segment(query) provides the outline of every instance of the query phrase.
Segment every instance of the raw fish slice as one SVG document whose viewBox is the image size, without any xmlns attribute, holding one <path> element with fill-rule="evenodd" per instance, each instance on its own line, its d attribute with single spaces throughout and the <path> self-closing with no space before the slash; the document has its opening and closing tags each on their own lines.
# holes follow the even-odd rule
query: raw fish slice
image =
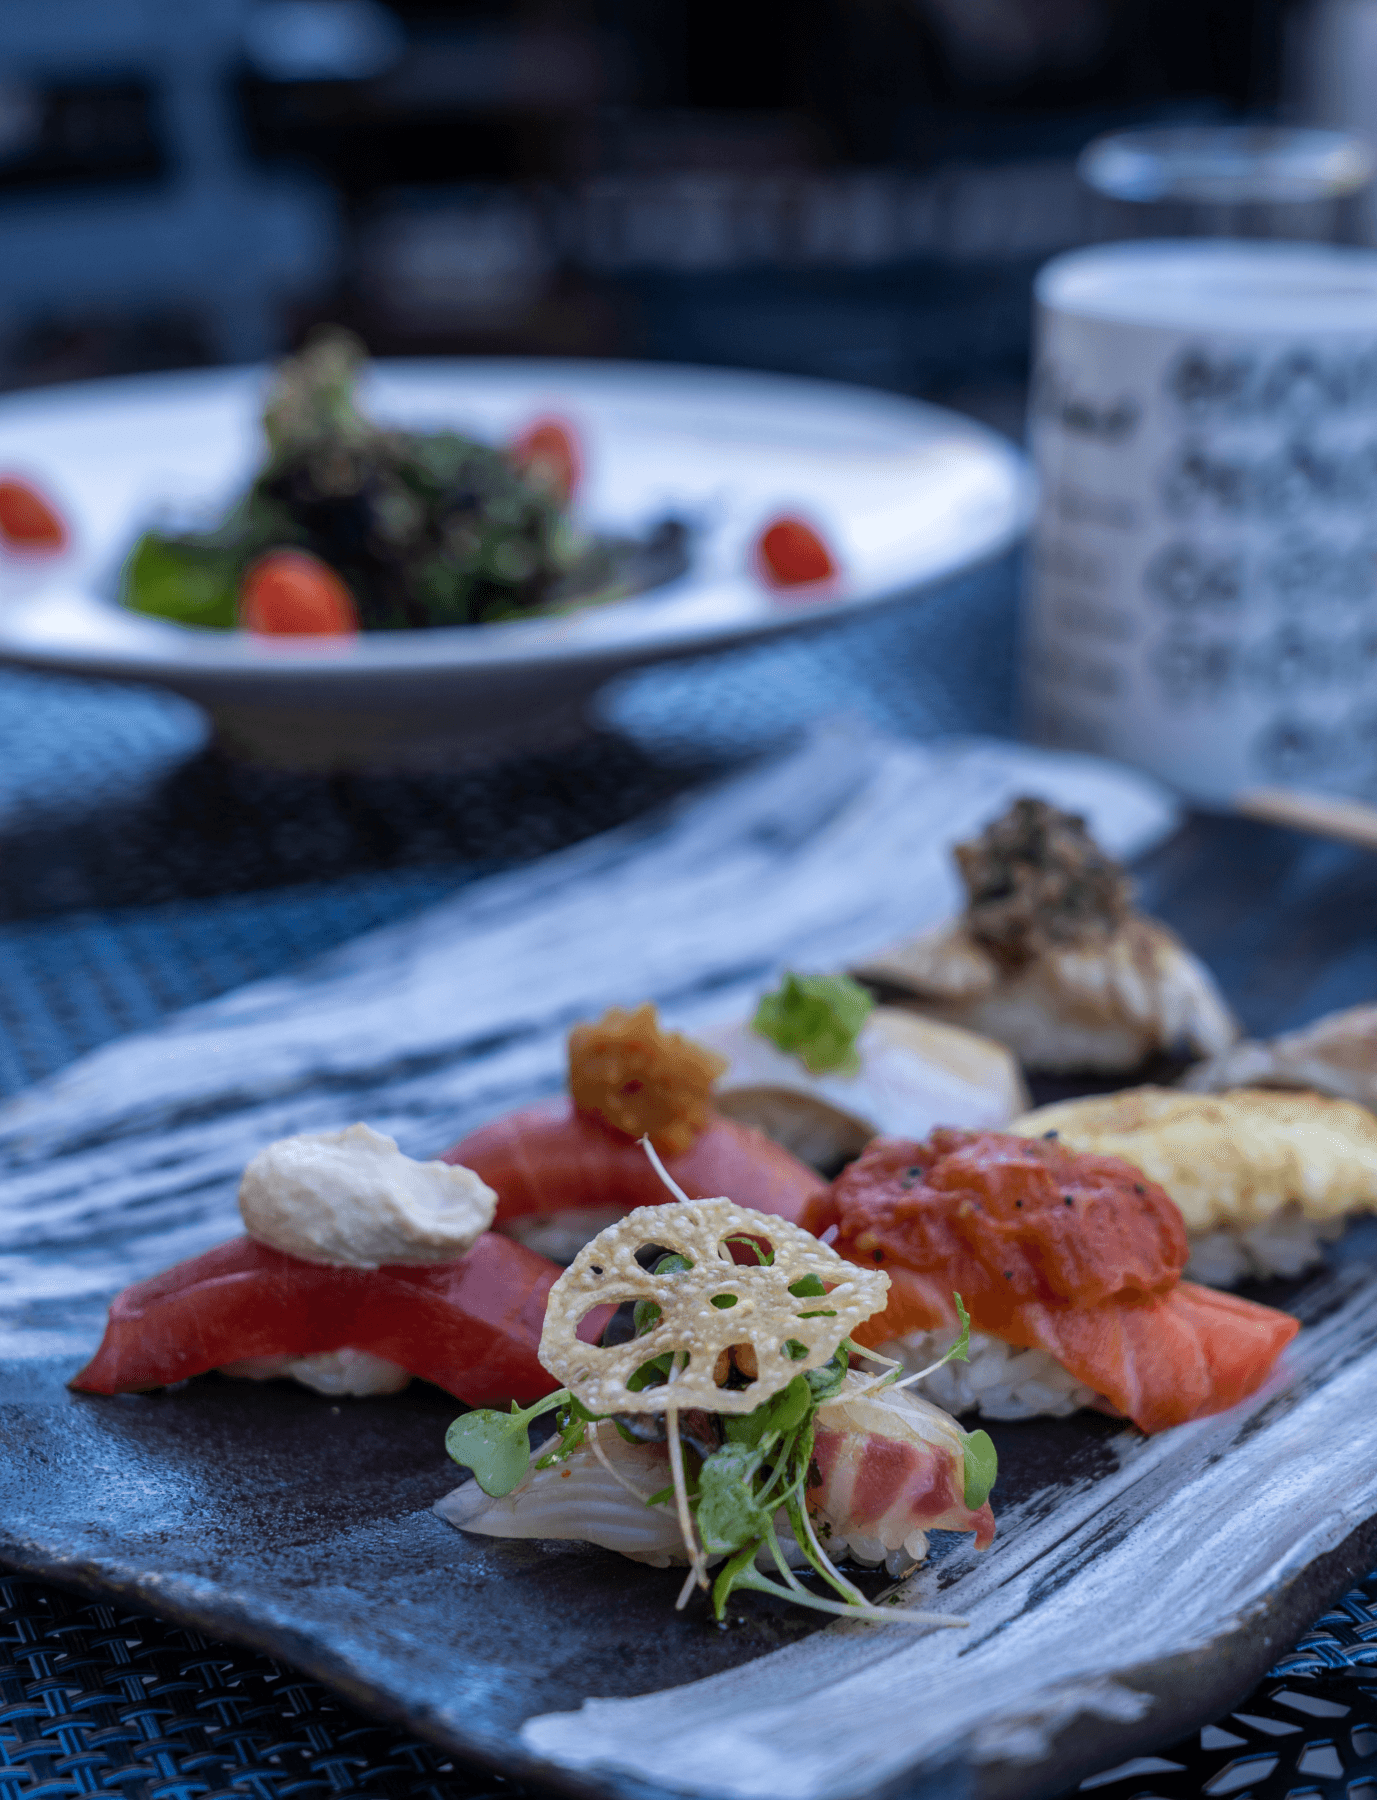
<svg viewBox="0 0 1377 1800">
<path fill-rule="evenodd" d="M 639 1206 L 660 1204 L 666 1196 L 663 1185 L 638 1143 L 560 1099 L 536 1103 L 484 1125 L 445 1152 L 441 1160 L 471 1168 L 499 1197 L 493 1226 L 498 1230 L 530 1215 L 555 1215 L 588 1208 L 619 1216 Z M 752 1128 L 715 1115 L 688 1150 L 664 1159 L 669 1174 L 691 1198 L 729 1196 L 734 1202 L 798 1222 L 807 1203 L 826 1188 L 818 1174 Z"/>
<path fill-rule="evenodd" d="M 1255 1392 L 1269 1376 L 1280 1354 L 1300 1328 L 1290 1316 L 1235 1296 L 1183 1282 L 1168 1294 L 1133 1303 L 1120 1300 L 1085 1309 L 1026 1306 L 1020 1309 L 1018 1342 L 1043 1346 L 1069 1371 L 1149 1434 L 1223 1411 Z"/>
<path fill-rule="evenodd" d="M 503 1237 L 487 1232 L 466 1256 L 452 1263 L 360 1269 L 309 1263 L 242 1236 L 127 1289 L 114 1300 L 103 1341 L 95 1357 L 70 1383 L 78 1390 L 108 1394 L 157 1388 L 248 1358 L 288 1355 L 296 1357 L 349 1348 L 369 1352 L 445 1389 L 470 1405 L 534 1401 L 556 1386 L 537 1357 L 548 1292 L 560 1273 L 555 1265 Z M 605 1314 L 588 1326 L 600 1331 Z"/>
<path fill-rule="evenodd" d="M 1260 1388 L 1300 1325 L 1289 1315 L 1225 1293 L 1181 1281 L 1170 1293 L 1133 1300 L 1120 1295 L 1089 1307 L 1023 1302 L 995 1328 L 982 1324 L 973 1308 L 973 1323 L 1018 1348 L 1042 1348 L 1079 1381 L 1148 1434 L 1227 1409 Z M 913 1272 L 886 1261 L 891 1283 L 888 1308 L 855 1331 L 855 1340 L 873 1348 L 916 1333 L 957 1327 L 952 1288 L 965 1294 L 960 1267 L 940 1276 Z"/>
<path fill-rule="evenodd" d="M 977 1510 L 967 1507 L 964 1497 L 964 1432 L 947 1413 L 910 1390 L 885 1390 L 872 1376 L 851 1372 L 839 1396 L 819 1408 L 812 1464 L 820 1479 L 808 1487 L 808 1506 L 841 1537 L 858 1535 L 875 1540 L 888 1552 L 899 1549 L 917 1533 L 937 1529 L 975 1533 L 976 1547 L 983 1550 L 993 1540 L 995 1525 L 988 1499 Z"/>
<path fill-rule="evenodd" d="M 845 1550 L 873 1563 L 895 1557 L 894 1573 L 927 1555 L 926 1532 L 936 1529 L 973 1533 L 981 1550 L 993 1539 L 995 1524 L 988 1500 L 974 1511 L 964 1503 L 964 1430 L 940 1409 L 912 1393 L 877 1390 L 873 1377 L 851 1372 L 840 1394 L 818 1409 L 813 1464 L 817 1478 L 808 1489 L 807 1502 L 817 1528 L 835 1556 Z M 585 1443 L 564 1462 L 543 1470 L 533 1464 L 517 1488 L 503 1498 L 489 1498 L 474 1480 L 465 1482 L 436 1504 L 437 1513 L 458 1528 L 496 1537 L 583 1540 L 659 1566 L 686 1558 L 673 1505 L 645 1506 L 643 1499 L 668 1487 L 671 1477 L 666 1444 L 629 1444 L 608 1425 L 599 1435 L 604 1461 Z M 787 1550 L 793 1544 L 783 1511 L 775 1523 Z"/>
</svg>

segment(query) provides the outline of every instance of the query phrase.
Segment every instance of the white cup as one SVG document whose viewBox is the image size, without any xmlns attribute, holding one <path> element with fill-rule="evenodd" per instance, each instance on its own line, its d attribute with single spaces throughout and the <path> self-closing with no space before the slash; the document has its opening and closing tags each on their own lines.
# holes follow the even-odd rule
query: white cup
<svg viewBox="0 0 1377 1800">
<path fill-rule="evenodd" d="M 1278 785 L 1377 796 L 1377 252 L 1302 244 L 1198 240 L 1107 245 L 1057 258 L 1039 274 L 1030 436 L 1043 487 L 1024 595 L 1023 707 L 1026 733 L 1040 743 L 1095 750 L 1148 769 L 1203 804 L 1225 804 L 1242 789 Z"/>
</svg>

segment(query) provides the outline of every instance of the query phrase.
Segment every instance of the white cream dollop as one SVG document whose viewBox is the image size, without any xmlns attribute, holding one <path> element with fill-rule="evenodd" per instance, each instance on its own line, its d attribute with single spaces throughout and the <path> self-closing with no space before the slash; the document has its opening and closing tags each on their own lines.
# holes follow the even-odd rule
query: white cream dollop
<svg viewBox="0 0 1377 1800">
<path fill-rule="evenodd" d="M 370 1268 L 386 1264 L 414 1264 L 453 1261 L 464 1255 L 491 1224 L 498 1196 L 471 1170 L 437 1161 L 418 1162 L 402 1153 L 394 1140 L 361 1123 L 337 1132 L 290 1136 L 266 1146 L 246 1167 L 239 1190 L 239 1207 L 248 1233 L 259 1241 L 308 1262 Z"/>
</svg>

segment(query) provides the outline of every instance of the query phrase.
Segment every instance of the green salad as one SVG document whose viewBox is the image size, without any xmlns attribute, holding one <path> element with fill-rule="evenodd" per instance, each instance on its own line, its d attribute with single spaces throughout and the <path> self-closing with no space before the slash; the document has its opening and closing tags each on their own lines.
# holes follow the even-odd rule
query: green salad
<svg viewBox="0 0 1377 1800">
<path fill-rule="evenodd" d="M 149 530 L 137 541 L 124 567 L 120 598 L 132 610 L 195 626 L 226 630 L 247 624 L 278 631 L 391 630 L 484 624 L 611 598 L 670 579 L 686 567 L 686 531 L 677 521 L 665 520 L 643 541 L 588 537 L 572 527 L 561 488 L 546 466 L 450 431 L 416 432 L 380 426 L 359 410 L 355 391 L 365 358 L 362 345 L 348 333 L 326 327 L 284 365 L 263 414 L 268 456 L 247 491 L 212 530 L 177 534 Z M 245 604 L 265 573 L 323 596 L 325 623 L 260 623 Z"/>
</svg>

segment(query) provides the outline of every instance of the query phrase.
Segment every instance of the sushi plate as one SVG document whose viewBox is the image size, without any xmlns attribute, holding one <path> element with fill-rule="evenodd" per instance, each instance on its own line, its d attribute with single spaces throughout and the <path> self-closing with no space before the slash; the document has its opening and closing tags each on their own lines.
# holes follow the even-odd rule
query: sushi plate
<svg viewBox="0 0 1377 1800">
<path fill-rule="evenodd" d="M 71 1359 L 23 1359 L 0 1365 L 0 1562 L 267 1651 L 477 1765 L 581 1795 L 819 1797 L 921 1792 L 1009 1800 L 1054 1792 L 1101 1767 L 1161 1746 L 1230 1708 L 1327 1604 L 1377 1561 L 1377 1431 L 1369 1398 L 1377 1381 L 1377 1300 L 1361 1263 L 1377 1251 L 1377 1233 L 1353 1233 L 1336 1268 L 1287 1298 L 1312 1326 L 1281 1378 L 1245 1407 L 1149 1441 L 1093 1415 L 991 1427 L 1001 1458 L 998 1539 L 982 1557 L 952 1538 L 911 1586 L 916 1599 L 968 1617 L 969 1628 L 917 1635 L 901 1627 L 811 1626 L 806 1617 L 754 1596 L 724 1629 L 672 1605 L 681 1577 L 577 1544 L 489 1541 L 453 1532 L 430 1508 L 456 1478 L 441 1445 L 455 1403 L 433 1388 L 342 1406 L 278 1383 L 265 1388 L 213 1377 L 161 1394 L 105 1400 L 66 1391 Z"/>
<path fill-rule="evenodd" d="M 114 602 L 119 564 L 139 530 L 164 518 L 210 517 L 246 485 L 263 452 L 259 421 L 270 375 L 261 368 L 139 377 L 6 397 L 0 404 L 0 468 L 28 475 L 53 494 L 73 527 L 74 551 L 57 565 L 0 558 L 0 661 L 53 671 L 156 683 L 205 706 L 229 746 L 266 761 L 300 767 L 427 766 L 576 728 L 595 690 L 620 670 L 800 630 L 911 596 L 1008 549 L 1027 527 L 1033 478 L 1016 447 L 978 423 L 938 407 L 836 384 L 751 373 L 663 366 L 477 359 L 378 363 L 363 399 L 373 417 L 419 429 L 455 428 L 501 442 L 538 414 L 562 414 L 577 426 L 587 465 L 578 514 L 590 529 L 639 534 L 667 515 L 682 519 L 692 534 L 689 573 L 641 595 L 563 615 L 468 628 L 369 634 L 347 641 L 282 640 L 202 630 L 130 613 Z M 827 537 L 842 569 L 837 581 L 782 592 L 762 585 L 750 568 L 750 546 L 764 525 L 784 512 L 810 518 Z"/>
<path fill-rule="evenodd" d="M 533 1078 L 535 1049 L 560 1037 L 573 989 L 551 1002 L 547 1037 L 490 1029 L 480 1009 L 517 1003 L 480 982 L 520 924 L 573 981 L 599 982 L 601 930 L 625 936 L 632 892 L 656 893 L 662 931 L 673 935 L 691 911 L 670 968 L 624 967 L 623 979 L 665 1001 L 690 967 L 699 986 L 757 977 L 745 937 L 778 888 L 815 902 L 833 869 L 832 924 L 772 917 L 776 949 L 837 961 L 884 922 L 852 918 L 853 879 L 879 900 L 915 885 L 932 843 L 904 846 L 927 752 L 830 744 L 727 790 L 653 839 L 619 836 L 460 894 L 423 929 L 380 933 L 294 981 L 279 978 L 105 1053 L 11 1108 L 0 1123 L 1 1211 L 12 1229 L 0 1297 L 12 1319 L 0 1365 L 0 1562 L 267 1651 L 477 1765 L 568 1792 L 640 1800 L 850 1800 L 888 1794 L 1029 1800 L 1174 1740 L 1228 1710 L 1343 1589 L 1377 1563 L 1377 1221 L 1353 1227 L 1314 1276 L 1255 1296 L 1296 1309 L 1307 1325 L 1264 1390 L 1233 1411 L 1149 1439 L 1096 1414 L 991 1427 L 1000 1451 L 996 1542 L 984 1555 L 940 1533 L 910 1596 L 970 1621 L 958 1631 L 811 1622 L 751 1594 L 719 1630 L 697 1605 L 675 1613 L 679 1577 L 574 1544 L 493 1542 L 456 1533 L 431 1510 L 457 1477 L 442 1448 L 454 1401 L 422 1385 L 387 1399 L 336 1403 L 305 1392 L 209 1377 L 164 1393 L 103 1400 L 64 1388 L 99 1333 L 99 1300 L 122 1256 L 169 1262 L 227 1233 L 231 1169 L 248 1141 L 327 1124 L 327 1104 L 442 1141 L 438 1122 Z M 1278 1025 L 1360 967 L 1377 881 L 1368 864 L 1287 861 L 1279 834 L 1239 821 L 1201 821 L 1159 851 L 1144 901 L 1194 936 L 1235 998 L 1249 1000 L 1255 1030 Z M 466 994 L 470 1059 L 421 1039 L 424 995 Z M 706 824 L 719 841 L 709 887 L 695 884 Z M 339 1021 L 367 1015 L 368 1031 L 350 1040 Z M 735 875 L 728 838 L 751 851 Z"/>
</svg>

